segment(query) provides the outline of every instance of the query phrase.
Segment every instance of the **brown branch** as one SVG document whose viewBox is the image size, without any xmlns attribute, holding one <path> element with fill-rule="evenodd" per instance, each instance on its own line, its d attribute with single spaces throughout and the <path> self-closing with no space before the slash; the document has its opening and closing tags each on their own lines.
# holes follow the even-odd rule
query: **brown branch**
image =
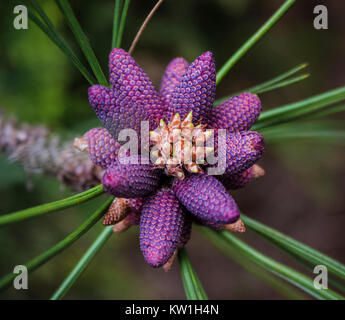
<svg viewBox="0 0 345 320">
<path fill-rule="evenodd" d="M 134 39 L 132 43 L 128 52 L 129 52 L 131 55 L 133 51 L 143 32 L 145 28 L 150 20 L 161 4 L 162 4 L 163 0 L 159 0 L 148 15 L 141 26 Z"/>
<path fill-rule="evenodd" d="M 50 133 L 47 129 L 41 126 L 32 126 L 18 123 L 14 117 L 5 117 L 0 109 L 0 152 L 8 157 L 11 161 L 15 161 L 21 164 L 27 173 L 41 174 L 55 177 L 64 184 L 74 190 L 79 191 L 84 190 L 99 184 L 102 173 L 101 168 L 93 164 L 87 155 L 77 150 L 73 146 L 73 141 L 63 141 L 58 135 Z"/>
</svg>

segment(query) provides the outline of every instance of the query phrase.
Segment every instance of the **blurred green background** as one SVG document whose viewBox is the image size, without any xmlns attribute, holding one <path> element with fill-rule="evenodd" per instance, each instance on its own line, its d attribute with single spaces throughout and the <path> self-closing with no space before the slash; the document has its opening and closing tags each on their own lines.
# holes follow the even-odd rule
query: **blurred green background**
<svg viewBox="0 0 345 320">
<path fill-rule="evenodd" d="M 298 239 L 345 263 L 344 244 L 345 204 L 344 149 L 317 141 L 298 139 L 268 145 L 266 154 L 261 163 L 267 175 L 244 189 L 233 193 L 243 212 Z M 303 62 L 309 62 L 310 78 L 292 86 L 260 95 L 264 109 L 287 104 L 345 84 L 345 38 L 344 2 L 335 0 L 323 1 L 299 0 L 273 30 L 240 60 L 217 88 L 217 97 L 221 97 L 269 79 Z M 88 84 L 79 72 L 49 39 L 29 20 L 29 30 L 14 30 L 13 25 L 13 2 L 1 1 L 0 9 L 0 108 L 24 122 L 43 125 L 57 132 L 67 133 L 72 137 L 100 124 L 88 104 L 87 95 Z M 203 52 L 209 50 L 214 52 L 218 69 L 229 57 L 278 7 L 284 1 L 256 0 L 166 0 L 151 21 L 135 49 L 134 56 L 158 87 L 165 67 L 173 57 L 182 56 L 191 62 Z M 132 228 L 128 233 L 113 236 L 65 298 L 91 299 L 184 299 L 184 293 L 177 263 L 169 273 L 149 268 L 140 253 L 137 228 Z M 9 272 L 18 264 L 22 264 L 56 243 L 82 223 L 101 202 L 101 197 L 84 205 L 4 228 L 0 229 L 0 276 Z M 187 248 L 193 263 L 210 298 L 217 299 L 279 299 L 284 297 L 227 258 L 195 231 Z M 21 167 L 0 155 L 0 214 L 6 213 L 62 198 L 72 193 L 52 178 L 26 175 Z M 13 289 L 0 293 L 2 299 L 30 299 L 49 298 L 102 228 L 100 223 L 70 248 L 29 276 L 29 290 L 17 291 Z M 114 0 L 91 1 L 71 0 L 71 4 L 104 69 L 107 70 L 107 59 L 110 49 Z M 131 0 L 122 46 L 128 49 L 136 32 L 156 1 Z M 84 61 L 65 20 L 52 0 L 40 1 L 53 22 Z M 313 7 L 322 3 L 328 6 L 329 14 L 329 30 L 315 30 L 313 26 Z M 248 232 L 242 237 L 267 254 L 293 266 L 287 258 Z M 344 121 L 344 115 L 338 116 L 338 120 Z"/>
</svg>

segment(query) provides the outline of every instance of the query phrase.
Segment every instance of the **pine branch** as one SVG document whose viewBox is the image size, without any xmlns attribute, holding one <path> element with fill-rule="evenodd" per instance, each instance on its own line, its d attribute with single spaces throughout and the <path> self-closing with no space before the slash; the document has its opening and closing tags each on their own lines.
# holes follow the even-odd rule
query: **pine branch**
<svg viewBox="0 0 345 320">
<path fill-rule="evenodd" d="M 85 190 L 100 184 L 100 180 L 102 173 L 102 169 L 92 163 L 87 155 L 75 149 L 72 141 L 65 141 L 60 137 L 41 126 L 33 126 L 19 123 L 14 117 L 6 117 L 0 109 L 0 153 L 6 155 L 10 161 L 15 161 L 21 164 L 26 172 L 30 174 L 40 174 L 55 177 L 64 184 L 74 190 L 79 191 Z"/>
</svg>

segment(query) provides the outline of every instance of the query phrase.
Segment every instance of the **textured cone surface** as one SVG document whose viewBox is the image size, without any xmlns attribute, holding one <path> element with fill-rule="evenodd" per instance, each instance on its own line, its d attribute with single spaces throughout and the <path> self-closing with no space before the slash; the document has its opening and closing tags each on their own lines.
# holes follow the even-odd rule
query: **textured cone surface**
<svg viewBox="0 0 345 320">
<path fill-rule="evenodd" d="M 233 132 L 240 131 L 249 130 L 255 122 L 261 112 L 261 104 L 260 100 L 257 95 L 249 93 L 244 93 L 237 96 L 231 98 L 227 100 L 221 104 L 212 109 L 208 115 L 207 120 L 209 127 L 215 129 L 227 129 L 228 132 Z"/>
<path fill-rule="evenodd" d="M 157 120 L 163 118 L 166 108 L 165 104 L 157 92 L 148 76 L 130 55 L 122 49 L 113 49 L 110 54 L 109 59 L 110 82 L 112 86 L 115 98 L 115 107 L 113 111 L 109 110 L 108 115 L 112 118 L 112 122 L 109 124 L 111 133 L 116 137 L 119 130 L 125 128 L 131 128 L 139 132 L 140 126 L 140 121 L 147 120 L 154 126 Z"/>
<path fill-rule="evenodd" d="M 182 207 L 171 189 L 162 189 L 154 195 L 147 199 L 144 204 L 141 215 L 140 226 L 140 248 L 148 264 L 153 267 L 160 267 L 165 264 L 174 253 L 175 249 L 183 242 L 184 230 L 185 216 Z"/>
<path fill-rule="evenodd" d="M 212 108 L 215 97 L 216 85 L 216 70 L 212 52 L 205 52 L 192 63 L 188 68 L 186 72 L 176 86 L 171 96 L 167 114 L 167 119 L 170 119 L 175 113 L 179 113 L 181 117 L 185 117 L 192 110 L 194 119 L 193 117 L 194 124 L 197 124 L 205 118 Z"/>
<path fill-rule="evenodd" d="M 188 66 L 188 62 L 183 58 L 174 58 L 168 65 L 165 71 L 161 84 L 160 90 L 160 94 L 164 97 L 166 102 L 169 103 L 172 93 L 174 90 L 177 84 L 185 73 L 186 73 Z"/>
<path fill-rule="evenodd" d="M 84 136 L 87 140 L 88 148 L 88 152 L 91 159 L 93 163 L 105 169 L 113 163 L 117 157 L 119 150 L 121 146 L 111 135 L 106 128 L 93 128 L 85 133 Z"/>
<path fill-rule="evenodd" d="M 118 120 L 117 118 L 122 116 L 118 114 L 119 110 L 118 106 L 115 105 L 116 99 L 113 92 L 110 88 L 100 85 L 94 85 L 88 88 L 88 95 L 89 103 L 95 112 L 98 118 L 101 122 L 109 131 L 113 136 L 117 139 L 118 132 L 114 130 L 111 130 L 113 125 Z"/>
<path fill-rule="evenodd" d="M 226 224 L 234 222 L 239 218 L 239 210 L 234 200 L 227 192 L 223 185 L 215 177 L 204 174 L 192 174 L 183 180 L 179 180 L 175 179 L 173 186 L 174 191 L 176 196 L 180 201 L 188 210 L 191 213 L 199 219 L 208 223 L 221 223 Z"/>
<path fill-rule="evenodd" d="M 216 176 L 223 184 L 224 185 L 226 189 L 238 189 L 243 187 L 250 182 L 264 175 L 264 170 L 259 166 L 255 164 L 253 166 L 238 174 L 230 175 L 225 174 L 221 176 Z"/>
<path fill-rule="evenodd" d="M 117 223 L 123 219 L 129 214 L 131 213 L 136 215 L 141 213 L 140 212 L 143 204 L 143 200 L 142 198 L 130 199 L 121 198 L 117 198 L 112 203 L 104 217 L 103 221 L 103 225 L 112 225 L 116 223 Z"/>
<path fill-rule="evenodd" d="M 123 164 L 118 160 L 110 167 L 105 172 L 102 179 L 102 183 L 105 191 L 117 197 L 124 198 L 136 198 L 146 196 L 155 191 L 159 185 L 161 174 L 161 170 L 152 168 L 154 167 L 150 164 L 144 164 L 139 160 L 137 165 L 132 162 L 138 158 L 134 156 L 132 156 L 127 159 L 132 163 Z"/>
<path fill-rule="evenodd" d="M 216 175 L 226 175 L 231 176 L 243 172 L 250 167 L 261 158 L 265 149 L 265 144 L 263 136 L 259 133 L 254 131 L 243 131 L 241 132 L 234 132 L 226 135 L 226 144 L 223 148 L 218 146 L 218 140 L 215 141 L 215 154 L 222 159 L 226 159 L 225 166 L 221 163 L 216 170 Z M 213 165 L 213 167 L 217 167 L 217 165 Z"/>
<path fill-rule="evenodd" d="M 125 202 L 129 199 L 119 198 L 118 198 L 113 201 L 105 215 L 102 224 L 106 226 L 115 224 L 116 223 L 122 220 L 129 212 L 129 207 L 127 203 Z"/>
</svg>

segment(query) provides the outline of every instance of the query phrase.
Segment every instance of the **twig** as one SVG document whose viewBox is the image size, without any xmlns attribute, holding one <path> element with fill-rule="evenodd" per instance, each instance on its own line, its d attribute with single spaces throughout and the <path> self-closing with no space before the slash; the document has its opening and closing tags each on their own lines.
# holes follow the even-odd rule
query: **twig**
<svg viewBox="0 0 345 320">
<path fill-rule="evenodd" d="M 15 161 L 21 164 L 26 172 L 30 174 L 41 174 L 55 177 L 64 184 L 74 190 L 80 191 L 88 189 L 99 184 L 102 174 L 102 169 L 92 163 L 87 154 L 81 153 L 73 147 L 73 141 L 65 141 L 57 135 L 50 132 L 45 128 L 41 126 L 35 126 L 18 123 L 15 118 L 5 117 L 0 108 L 0 154 L 6 155 L 10 161 Z"/>
<path fill-rule="evenodd" d="M 153 15 L 157 10 L 161 4 L 162 4 L 163 0 L 159 0 L 153 8 L 141 26 L 134 39 L 132 43 L 128 52 L 129 52 L 131 55 L 136 45 L 140 38 L 140 37 L 148 23 Z"/>
</svg>

